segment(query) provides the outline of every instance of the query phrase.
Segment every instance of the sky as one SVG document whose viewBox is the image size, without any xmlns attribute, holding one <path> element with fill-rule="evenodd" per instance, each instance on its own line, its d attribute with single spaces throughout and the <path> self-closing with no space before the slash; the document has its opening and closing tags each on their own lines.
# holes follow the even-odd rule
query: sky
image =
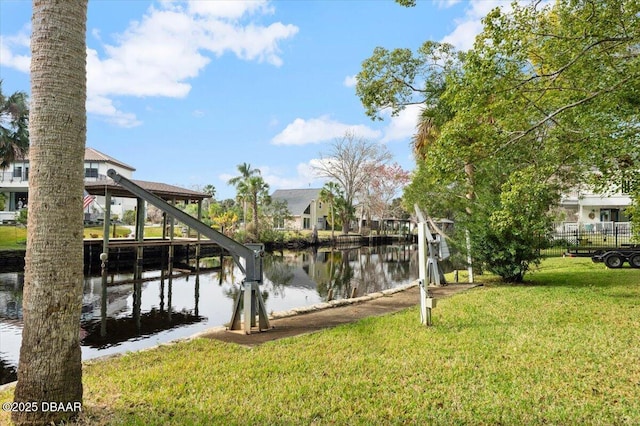
<svg viewBox="0 0 640 426">
<path fill-rule="evenodd" d="M 416 49 L 427 40 L 446 42 L 466 51 L 481 28 L 480 19 L 501 1 L 487 0 L 418 0 L 417 7 L 405 8 L 390 0 L 327 0 L 247 1 L 201 0 L 195 1 L 89 0 L 87 30 L 87 145 L 134 167 L 134 179 L 162 182 L 196 190 L 211 183 L 216 188 L 216 199 L 234 198 L 236 190 L 226 182 L 238 174 L 237 166 L 245 162 L 259 169 L 272 190 L 322 187 L 325 180 L 314 173 L 313 164 L 330 151 L 332 143 L 347 132 L 387 147 L 398 164 L 410 172 L 415 166 L 409 143 L 415 131 L 419 107 L 408 108 L 397 117 L 386 116 L 383 121 L 371 121 L 355 92 L 355 76 L 376 47 Z M 31 2 L 24 0 L 0 0 L 0 75 L 4 95 L 29 90 L 30 37 Z"/>
</svg>

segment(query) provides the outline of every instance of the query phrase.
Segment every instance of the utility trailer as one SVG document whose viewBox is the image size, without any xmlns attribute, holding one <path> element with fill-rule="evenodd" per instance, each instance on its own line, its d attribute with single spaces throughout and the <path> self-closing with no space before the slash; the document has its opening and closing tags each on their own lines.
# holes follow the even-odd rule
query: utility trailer
<svg viewBox="0 0 640 426">
<path fill-rule="evenodd" d="M 592 256 L 592 262 L 602 262 L 609 268 L 613 268 L 613 269 L 622 267 L 625 262 L 629 263 L 632 268 L 640 268 L 640 245 L 631 245 L 629 246 L 605 251 Z"/>
</svg>

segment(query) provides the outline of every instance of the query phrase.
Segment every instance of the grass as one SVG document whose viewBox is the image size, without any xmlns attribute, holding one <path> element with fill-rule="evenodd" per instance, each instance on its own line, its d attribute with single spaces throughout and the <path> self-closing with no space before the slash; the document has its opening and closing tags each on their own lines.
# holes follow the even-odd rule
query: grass
<svg viewBox="0 0 640 426">
<path fill-rule="evenodd" d="M 104 228 L 101 226 L 94 226 L 90 227 L 84 227 L 84 238 L 91 239 L 102 239 L 104 234 Z M 122 226 L 115 226 L 115 237 L 118 238 L 128 237 L 131 232 L 129 228 Z M 112 225 L 110 228 L 110 237 L 113 238 L 114 227 Z"/>
<path fill-rule="evenodd" d="M 25 226 L 0 226 L 0 250 L 24 250 L 26 246 L 27 231 Z M 84 238 L 91 239 L 103 239 L 103 226 L 84 227 Z M 145 236 L 150 238 L 162 236 L 162 227 L 145 227 Z M 128 237 L 131 232 L 129 228 L 122 226 L 116 226 L 116 238 Z M 113 237 L 113 226 L 110 232 L 110 237 Z M 176 234 L 180 234 L 179 230 Z"/>
<path fill-rule="evenodd" d="M 26 238 L 27 232 L 26 227 L 22 226 L 10 226 L 4 225 L 0 227 L 0 250 L 24 250 L 26 247 Z"/>
<path fill-rule="evenodd" d="M 22 226 L 0 226 L 0 250 L 24 250 L 26 247 L 26 227 Z M 103 226 L 84 227 L 84 238 L 91 239 L 103 239 Z M 145 238 L 158 238 L 162 237 L 162 226 L 147 226 L 145 229 Z M 305 231 L 291 232 L 286 232 L 286 238 L 290 239 L 301 238 L 310 238 L 311 234 L 310 230 Z M 128 237 L 131 232 L 129 228 L 122 226 L 116 226 L 116 238 Z M 331 231 L 322 230 L 317 232 L 320 239 L 330 239 L 331 235 Z M 176 227 L 175 232 L 176 236 L 182 236 L 181 227 Z M 339 236 L 341 231 L 336 231 L 334 235 Z M 113 226 L 110 235 L 113 239 Z"/>
<path fill-rule="evenodd" d="M 540 270 L 528 275 L 525 285 L 504 285 L 494 278 L 482 277 L 486 285 L 439 302 L 433 313 L 433 327 L 420 326 L 418 307 L 396 314 L 365 319 L 359 322 L 312 334 L 265 344 L 252 349 L 200 338 L 104 361 L 87 363 L 84 375 L 85 397 L 81 424 L 154 425 L 262 424 L 284 425 L 303 424 L 569 424 L 640 424 L 640 271 L 626 267 L 614 271 L 583 258 L 554 258 L 545 260 Z M 0 402 L 12 399 L 12 390 L 0 394 Z"/>
</svg>

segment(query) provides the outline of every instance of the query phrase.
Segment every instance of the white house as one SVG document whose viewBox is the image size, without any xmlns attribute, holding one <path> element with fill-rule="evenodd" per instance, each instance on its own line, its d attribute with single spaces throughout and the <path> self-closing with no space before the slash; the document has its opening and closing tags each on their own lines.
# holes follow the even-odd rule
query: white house
<svg viewBox="0 0 640 426">
<path fill-rule="evenodd" d="M 327 228 L 327 219 L 330 213 L 328 203 L 323 203 L 320 199 L 321 188 L 312 188 L 308 189 L 283 189 L 277 190 L 271 194 L 272 201 L 282 201 L 286 203 L 292 219 L 284 224 L 275 227 L 297 230 L 312 230 L 315 223 L 318 230 L 323 230 Z"/>
<path fill-rule="evenodd" d="M 20 210 L 27 207 L 29 202 L 29 161 L 28 156 L 14 162 L 6 169 L 0 171 L 0 192 L 5 198 L 5 205 L 4 210 L 0 212 L 0 222 L 15 221 Z M 114 158 L 100 152 L 92 148 L 86 148 L 84 165 L 85 169 L 85 182 L 94 182 L 107 179 L 107 169 L 114 169 L 124 177 L 131 178 L 135 168 Z M 136 204 L 135 199 L 113 197 L 111 212 L 121 218 L 124 211 L 133 209 Z M 103 205 L 105 197 L 98 197 L 96 201 L 98 205 Z M 97 208 L 92 205 L 87 208 L 86 214 L 89 214 Z"/>
<path fill-rule="evenodd" d="M 620 230 L 628 230 L 630 219 L 625 209 L 631 205 L 631 199 L 628 188 L 624 187 L 612 189 L 611 194 L 597 193 L 587 187 L 582 187 L 563 195 L 560 204 L 560 210 L 564 217 L 564 221 L 559 226 L 559 231 L 572 231 L 578 228 L 589 231 L 612 231 L 616 228 Z"/>
</svg>

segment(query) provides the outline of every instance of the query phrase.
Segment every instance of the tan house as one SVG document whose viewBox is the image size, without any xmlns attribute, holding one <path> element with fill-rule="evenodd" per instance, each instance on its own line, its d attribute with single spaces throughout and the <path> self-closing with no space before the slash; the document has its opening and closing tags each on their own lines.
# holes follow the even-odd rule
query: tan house
<svg viewBox="0 0 640 426">
<path fill-rule="evenodd" d="M 271 194 L 272 201 L 281 201 L 286 203 L 291 219 L 285 223 L 276 224 L 276 228 L 296 230 L 309 230 L 313 229 L 314 225 L 320 230 L 327 229 L 327 219 L 330 214 L 328 203 L 324 203 L 319 200 L 321 188 L 310 188 L 308 189 L 283 189 L 277 190 Z"/>
</svg>

